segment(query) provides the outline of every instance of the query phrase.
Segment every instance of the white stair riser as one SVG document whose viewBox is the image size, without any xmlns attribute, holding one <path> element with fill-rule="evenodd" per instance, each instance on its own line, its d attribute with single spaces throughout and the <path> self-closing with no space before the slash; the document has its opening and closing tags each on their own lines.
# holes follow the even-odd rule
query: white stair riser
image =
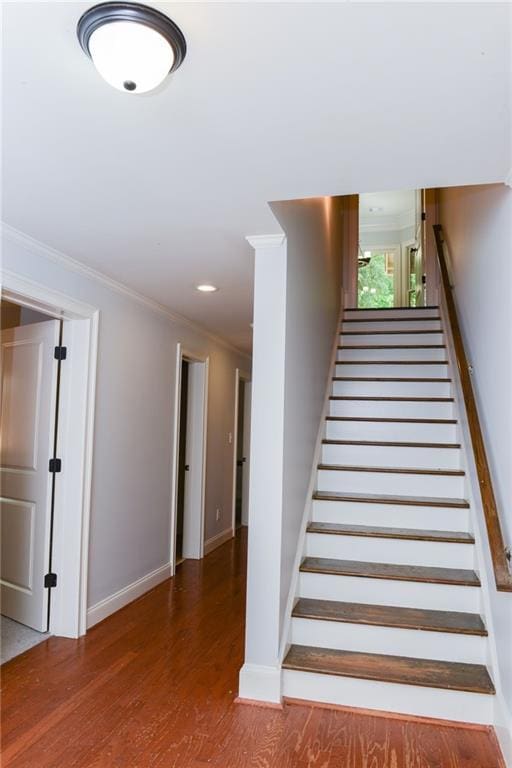
<svg viewBox="0 0 512 768">
<path fill-rule="evenodd" d="M 451 396 L 451 382 L 447 381 L 359 381 L 333 381 L 332 395 L 359 396 L 404 396 L 427 397 L 444 397 Z"/>
<path fill-rule="evenodd" d="M 356 624 L 300 618 L 292 618 L 290 642 L 294 644 L 342 650 L 393 655 L 480 664 L 486 663 L 486 638 L 482 637 L 443 632 L 428 631 Z"/>
<path fill-rule="evenodd" d="M 452 402 L 406 401 L 408 400 L 396 401 L 364 400 L 351 399 L 349 400 L 330 400 L 329 409 L 329 415 L 336 416 L 362 416 L 388 418 L 415 418 L 448 419 L 454 418 L 453 414 L 454 408 Z"/>
<path fill-rule="evenodd" d="M 487 695 L 420 687 L 377 682 L 372 680 L 364 680 L 288 670 L 283 670 L 282 685 L 283 695 L 290 698 L 321 702 L 344 706 L 368 709 L 370 707 L 377 710 L 466 722 L 489 724 L 494 722 L 494 697 Z"/>
<path fill-rule="evenodd" d="M 438 475 L 428 475 L 397 473 L 362 472 L 319 470 L 317 477 L 317 489 L 321 491 L 338 491 L 354 493 L 365 493 L 376 494 L 437 497 L 446 498 L 465 498 L 465 477 Z"/>
<path fill-rule="evenodd" d="M 399 527 L 429 530 L 469 531 L 469 509 L 447 508 L 362 503 L 314 500 L 312 507 L 312 521 L 317 522 L 327 522 L 360 525 Z"/>
<path fill-rule="evenodd" d="M 422 331 L 426 330 L 437 331 L 441 331 L 441 322 L 433 319 L 421 321 L 411 319 L 405 320 L 393 320 L 376 322 L 371 320 L 363 322 L 349 322 L 343 321 L 341 329 L 342 332 L 353 331 L 366 331 L 370 332 L 379 331 Z"/>
<path fill-rule="evenodd" d="M 299 579 L 299 596 L 317 599 L 332 600 L 370 604 L 392 605 L 415 608 L 454 611 L 480 612 L 480 588 L 476 587 L 381 579 L 318 573 L 309 573 L 301 572 Z"/>
<path fill-rule="evenodd" d="M 438 378 L 448 378 L 448 365 L 437 363 L 434 365 L 423 363 L 408 364 L 403 362 L 395 364 L 376 365 L 371 362 L 360 363 L 356 362 L 345 362 L 336 364 L 335 373 L 336 376 L 374 377 L 401 377 L 408 378 L 415 377 Z"/>
<path fill-rule="evenodd" d="M 326 420 L 326 438 L 330 439 L 351 440 L 376 440 L 422 442 L 432 442 L 436 443 L 445 442 L 458 442 L 457 424 L 447 424 L 412 422 L 360 421 L 342 421 Z"/>
<path fill-rule="evenodd" d="M 384 345 L 389 344 L 401 344 L 405 345 L 416 344 L 440 344 L 444 343 L 444 336 L 442 332 L 422 333 L 399 333 L 395 334 L 383 333 L 361 333 L 362 329 L 352 329 L 352 331 L 359 330 L 355 333 L 340 334 L 340 339 L 339 344 L 342 346 L 378 344 Z"/>
<path fill-rule="evenodd" d="M 447 353 L 445 348 L 423 349 L 422 348 L 412 349 L 405 348 L 399 349 L 390 348 L 374 349 L 351 349 L 348 347 L 344 347 L 337 352 L 337 361 L 367 361 L 374 360 L 378 361 L 387 360 L 400 360 L 413 361 L 424 360 L 429 361 L 431 360 L 442 361 L 446 360 Z"/>
<path fill-rule="evenodd" d="M 395 318 L 414 318 L 419 315 L 422 317 L 440 317 L 440 312 L 439 308 L 404 308 L 399 307 L 392 309 L 372 309 L 368 310 L 360 309 L 352 311 L 350 310 L 345 310 L 343 319 L 347 320 L 361 318 L 359 319 L 367 318 L 371 319 L 384 318 L 390 319 Z"/>
<path fill-rule="evenodd" d="M 333 534 L 308 533 L 306 537 L 306 556 L 383 563 L 417 565 L 438 567 L 474 569 L 475 565 L 474 545 L 442 542 L 430 542 L 384 538 L 345 536 Z"/>
<path fill-rule="evenodd" d="M 437 469 L 459 469 L 461 460 L 461 450 L 456 448 L 432 448 L 388 446 L 324 444 L 322 448 L 322 463 L 344 465 L 356 465 Z"/>
</svg>

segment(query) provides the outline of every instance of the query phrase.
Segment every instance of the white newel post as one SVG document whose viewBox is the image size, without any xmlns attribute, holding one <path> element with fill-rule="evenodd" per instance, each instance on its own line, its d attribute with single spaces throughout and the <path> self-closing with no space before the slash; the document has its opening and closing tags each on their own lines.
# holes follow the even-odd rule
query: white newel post
<svg viewBox="0 0 512 768">
<path fill-rule="evenodd" d="M 279 647 L 279 630 L 282 513 L 283 491 L 284 398 L 285 386 L 285 345 L 287 249 L 285 235 L 247 237 L 255 252 L 254 323 L 252 383 L 248 567 L 245 662 L 240 672 L 239 698 L 279 703 L 281 697 L 281 672 L 278 661 Z"/>
</svg>

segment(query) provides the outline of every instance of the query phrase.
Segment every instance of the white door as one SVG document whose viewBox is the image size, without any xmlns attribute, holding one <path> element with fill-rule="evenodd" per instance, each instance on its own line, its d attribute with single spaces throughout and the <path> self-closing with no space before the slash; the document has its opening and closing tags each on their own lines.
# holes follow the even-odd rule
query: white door
<svg viewBox="0 0 512 768">
<path fill-rule="evenodd" d="M 247 526 L 249 514 L 249 490 L 250 468 L 250 446 L 251 424 L 251 382 L 246 381 L 244 395 L 244 420 L 243 443 L 243 455 L 245 459 L 243 466 L 242 501 L 242 525 Z"/>
<path fill-rule="evenodd" d="M 47 631 L 49 589 L 44 587 L 44 578 L 49 569 L 52 479 L 48 462 L 53 456 L 58 362 L 54 359 L 54 349 L 59 339 L 59 323 L 57 319 L 1 331 L 0 451 L 1 490 L 0 501 L 1 543 L 1 613 L 39 631 Z"/>
<path fill-rule="evenodd" d="M 186 437 L 186 452 L 185 463 L 188 468 L 185 474 L 183 531 L 183 559 L 201 559 L 203 555 L 204 531 L 203 509 L 204 487 L 205 418 L 206 364 L 202 362 L 189 362 L 188 379 L 188 391 Z"/>
</svg>

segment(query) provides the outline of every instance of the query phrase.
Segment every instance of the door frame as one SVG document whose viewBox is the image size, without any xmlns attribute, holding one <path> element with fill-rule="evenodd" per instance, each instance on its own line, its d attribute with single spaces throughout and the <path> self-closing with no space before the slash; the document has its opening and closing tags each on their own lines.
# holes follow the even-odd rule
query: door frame
<svg viewBox="0 0 512 768">
<path fill-rule="evenodd" d="M 235 386 L 233 430 L 233 460 L 232 499 L 232 504 L 231 527 L 232 536 L 234 536 L 236 531 L 236 487 L 237 463 L 238 441 L 238 414 L 239 384 L 241 380 L 247 383 L 251 383 L 251 375 L 239 368 L 235 369 Z"/>
<path fill-rule="evenodd" d="M 2 270 L 2 296 L 11 301 L 63 321 L 63 344 L 68 347 L 68 356 L 61 369 L 58 433 L 59 454 L 63 459 L 63 471 L 59 478 L 54 506 L 54 529 L 52 553 L 52 567 L 58 578 L 57 587 L 52 589 L 49 631 L 53 635 L 76 638 L 87 632 L 87 595 L 94 428 L 95 397 L 98 343 L 99 309 L 7 270 Z"/>
<path fill-rule="evenodd" d="M 209 356 L 194 353 L 179 341 L 176 348 L 176 359 L 173 444 L 171 475 L 170 541 L 170 554 L 171 576 L 175 576 L 176 568 L 176 545 L 178 490 L 180 417 L 181 405 L 181 377 L 182 361 L 186 360 L 190 363 L 204 363 L 204 378 L 202 447 L 201 480 L 200 529 L 202 535 L 199 544 L 199 559 L 204 558 L 205 518 L 206 488 L 207 431 L 208 416 Z"/>
</svg>

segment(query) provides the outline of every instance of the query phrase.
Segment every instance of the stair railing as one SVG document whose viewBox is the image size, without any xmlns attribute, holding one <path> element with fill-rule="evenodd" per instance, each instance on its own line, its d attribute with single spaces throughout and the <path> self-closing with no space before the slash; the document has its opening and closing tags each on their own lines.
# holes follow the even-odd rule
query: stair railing
<svg viewBox="0 0 512 768">
<path fill-rule="evenodd" d="M 453 286 L 448 268 L 444 247 L 444 240 L 442 226 L 438 224 L 433 226 L 439 264 L 446 303 L 452 334 L 457 365 L 459 372 L 462 391 L 464 398 L 483 508 L 495 578 L 496 587 L 498 591 L 512 592 L 512 576 L 509 566 L 510 551 L 506 547 L 501 525 L 481 428 L 471 378 L 471 370 L 466 355 L 453 294 Z"/>
</svg>

